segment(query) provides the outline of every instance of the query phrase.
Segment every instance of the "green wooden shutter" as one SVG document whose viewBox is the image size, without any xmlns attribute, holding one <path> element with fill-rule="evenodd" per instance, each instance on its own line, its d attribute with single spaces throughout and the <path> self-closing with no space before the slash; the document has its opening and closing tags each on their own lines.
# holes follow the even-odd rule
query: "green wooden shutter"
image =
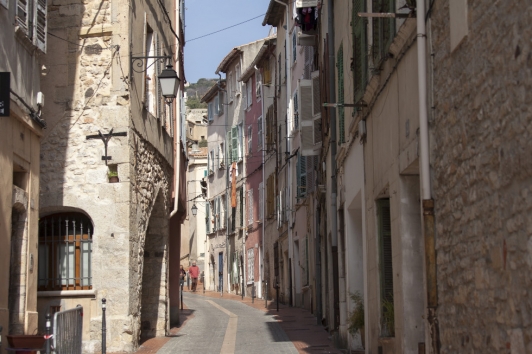
<svg viewBox="0 0 532 354">
<path fill-rule="evenodd" d="M 232 162 L 237 162 L 238 160 L 238 146 L 239 148 L 238 141 L 239 138 L 238 133 L 238 128 L 237 126 L 233 126 L 231 130 L 231 136 L 232 146 L 231 144 L 232 152 Z"/>
<path fill-rule="evenodd" d="M 211 222 L 210 217 L 210 203 L 208 202 L 206 202 L 206 232 L 207 234 L 211 233 L 211 229 L 210 226 Z"/>
<path fill-rule="evenodd" d="M 367 83 L 367 19 L 358 16 L 358 12 L 366 12 L 366 0 L 354 0 L 352 18 L 353 40 L 353 61 L 354 91 L 354 102 L 357 103 L 361 100 L 364 94 Z"/>
<path fill-rule="evenodd" d="M 344 74 L 343 51 L 343 44 L 341 44 L 338 50 L 337 55 L 337 64 L 338 86 L 338 95 L 337 102 L 344 104 Z M 338 140 L 340 144 L 345 143 L 345 107 L 338 107 L 339 129 L 339 135 Z"/>
<path fill-rule="evenodd" d="M 390 207 L 390 203 L 389 199 L 377 200 L 377 206 L 379 233 L 379 242 L 380 258 L 379 262 L 381 291 L 381 301 L 387 300 L 390 301 L 393 299 L 393 277 L 392 254 L 391 222 Z"/>
<path fill-rule="evenodd" d="M 381 61 L 387 57 L 388 50 L 390 45 L 393 40 L 395 33 L 395 18 L 372 18 L 373 36 L 373 44 L 372 48 L 373 60 L 375 67 L 377 68 Z M 395 13 L 395 0 L 372 0 L 372 13 Z"/>
</svg>

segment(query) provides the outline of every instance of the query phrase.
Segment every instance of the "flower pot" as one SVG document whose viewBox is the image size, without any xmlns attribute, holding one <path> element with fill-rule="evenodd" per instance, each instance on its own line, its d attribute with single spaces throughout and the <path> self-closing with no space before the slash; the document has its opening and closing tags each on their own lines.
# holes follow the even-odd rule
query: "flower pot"
<svg viewBox="0 0 532 354">
<path fill-rule="evenodd" d="M 110 177 L 109 178 L 109 183 L 115 183 L 119 182 L 119 180 L 118 176 L 112 176 Z"/>
<path fill-rule="evenodd" d="M 22 349 L 15 352 L 18 353 L 28 353 L 26 354 L 34 353 L 38 350 L 43 348 L 45 341 L 44 335 L 7 335 L 7 339 L 9 344 L 11 348 L 18 349 Z"/>
</svg>

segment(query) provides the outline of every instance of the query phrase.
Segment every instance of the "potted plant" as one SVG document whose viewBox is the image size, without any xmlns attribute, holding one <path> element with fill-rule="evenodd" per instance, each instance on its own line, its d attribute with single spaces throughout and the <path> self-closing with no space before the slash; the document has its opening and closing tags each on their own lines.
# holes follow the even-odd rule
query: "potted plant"
<svg viewBox="0 0 532 354">
<path fill-rule="evenodd" d="M 109 171 L 108 173 L 109 183 L 114 183 L 119 182 L 118 173 L 117 171 Z"/>
<path fill-rule="evenodd" d="M 359 332 L 361 337 L 362 346 L 365 347 L 365 333 L 364 310 L 364 305 L 363 298 L 359 291 L 354 292 L 356 293 L 351 293 L 350 297 L 354 304 L 355 305 L 353 311 L 349 314 L 348 323 L 349 324 L 348 328 L 349 332 L 353 335 Z"/>
</svg>

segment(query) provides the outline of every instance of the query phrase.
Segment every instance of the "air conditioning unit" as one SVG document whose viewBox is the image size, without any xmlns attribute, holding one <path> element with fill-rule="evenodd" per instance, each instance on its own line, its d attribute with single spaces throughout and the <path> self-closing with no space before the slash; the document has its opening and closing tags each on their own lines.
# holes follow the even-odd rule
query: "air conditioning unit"
<svg viewBox="0 0 532 354">
<path fill-rule="evenodd" d="M 302 46 L 316 46 L 316 35 L 312 35 L 306 34 L 299 32 L 297 35 L 297 45 Z"/>
<path fill-rule="evenodd" d="M 309 7 L 314 7 L 318 6 L 318 0 L 296 0 L 296 8 Z"/>
</svg>

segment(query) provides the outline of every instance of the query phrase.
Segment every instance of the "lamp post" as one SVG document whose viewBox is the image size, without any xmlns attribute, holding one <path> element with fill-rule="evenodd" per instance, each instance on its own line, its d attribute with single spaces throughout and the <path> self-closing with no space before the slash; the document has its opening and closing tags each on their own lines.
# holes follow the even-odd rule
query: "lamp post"
<svg viewBox="0 0 532 354">
<path fill-rule="evenodd" d="M 106 354 L 106 314 L 105 316 L 106 308 L 106 299 L 104 298 L 102 298 L 102 344 L 102 354 Z"/>
<path fill-rule="evenodd" d="M 176 97 L 180 82 L 180 79 L 170 63 L 172 59 L 172 56 L 134 56 L 130 52 L 130 78 L 133 78 L 132 73 L 133 72 L 141 73 L 146 71 L 145 62 L 148 59 L 152 59 L 158 61 L 166 60 L 167 62 L 166 68 L 162 71 L 158 78 L 162 93 L 166 103 L 171 104 Z"/>
</svg>

